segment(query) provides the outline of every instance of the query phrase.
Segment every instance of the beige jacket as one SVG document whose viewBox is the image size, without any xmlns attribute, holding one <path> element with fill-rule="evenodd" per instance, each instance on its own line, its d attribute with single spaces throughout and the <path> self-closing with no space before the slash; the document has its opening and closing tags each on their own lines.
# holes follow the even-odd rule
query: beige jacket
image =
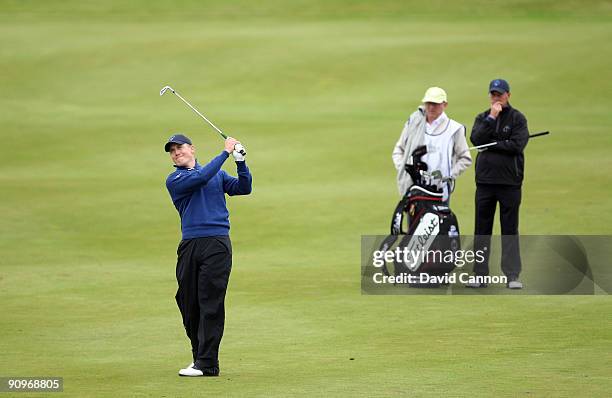
<svg viewBox="0 0 612 398">
<path fill-rule="evenodd" d="M 392 154 L 392 158 L 397 172 L 397 184 L 400 195 L 404 195 L 413 182 L 410 176 L 405 169 L 405 164 L 412 164 L 411 154 L 418 147 L 424 144 L 424 136 L 426 129 L 426 121 L 424 107 L 419 107 L 410 117 L 406 123 L 398 141 L 395 146 Z M 464 126 L 450 118 L 448 123 L 440 123 L 437 129 L 451 129 L 453 132 L 453 150 L 451 162 L 451 178 L 455 179 L 471 165 L 472 160 L 466 139 L 466 130 Z M 434 131 L 433 134 L 439 134 L 444 131 Z"/>
</svg>

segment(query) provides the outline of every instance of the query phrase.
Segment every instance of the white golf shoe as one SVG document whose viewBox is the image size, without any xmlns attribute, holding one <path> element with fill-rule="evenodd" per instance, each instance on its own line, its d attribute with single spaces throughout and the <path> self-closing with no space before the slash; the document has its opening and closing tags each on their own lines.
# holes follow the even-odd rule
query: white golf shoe
<svg viewBox="0 0 612 398">
<path fill-rule="evenodd" d="M 201 370 L 194 368 L 194 366 L 193 362 L 189 367 L 182 369 L 179 370 L 179 376 L 195 377 L 202 376 L 203 376 L 203 372 Z"/>
<path fill-rule="evenodd" d="M 509 281 L 507 285 L 507 288 L 512 289 L 522 289 L 523 287 L 523 283 L 518 280 L 511 280 L 513 281 Z"/>
<path fill-rule="evenodd" d="M 203 376 L 214 377 L 219 375 L 219 367 L 212 367 L 208 368 L 198 369 L 194 367 L 194 363 L 192 363 L 186 368 L 179 370 L 179 376 L 194 377 L 201 377 Z"/>
</svg>

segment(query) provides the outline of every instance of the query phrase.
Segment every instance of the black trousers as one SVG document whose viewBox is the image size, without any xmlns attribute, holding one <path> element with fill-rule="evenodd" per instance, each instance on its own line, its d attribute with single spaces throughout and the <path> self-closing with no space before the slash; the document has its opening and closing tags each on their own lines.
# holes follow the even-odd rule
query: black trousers
<svg viewBox="0 0 612 398">
<path fill-rule="evenodd" d="M 501 268 L 503 273 L 511 280 L 518 279 L 522 267 L 521 262 L 518 232 L 519 218 L 519 210 L 521 199 L 521 186 L 477 184 L 475 199 L 475 237 L 474 250 L 484 250 L 484 262 L 474 262 L 474 274 L 479 275 L 489 275 L 489 265 L 490 245 L 497 202 L 500 208 L 500 219 L 502 238 L 502 253 Z"/>
<path fill-rule="evenodd" d="M 232 253 L 231 242 L 228 236 L 218 236 L 189 239 L 181 241 L 177 251 L 178 256 L 176 274 L 178 285 L 176 300 L 182 316 L 184 326 L 191 343 L 193 358 L 194 362 L 198 368 L 213 367 L 218 366 L 218 356 L 220 343 L 223 335 L 225 316 L 224 301 L 232 264 Z"/>
</svg>

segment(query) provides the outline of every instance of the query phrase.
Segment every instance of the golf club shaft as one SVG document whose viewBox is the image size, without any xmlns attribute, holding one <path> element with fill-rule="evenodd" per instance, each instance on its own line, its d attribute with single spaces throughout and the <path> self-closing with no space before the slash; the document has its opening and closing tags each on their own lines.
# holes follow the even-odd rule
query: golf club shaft
<svg viewBox="0 0 612 398">
<path fill-rule="evenodd" d="M 548 131 L 544 131 L 546 132 L 542 132 L 529 135 L 529 138 L 533 138 L 536 137 L 550 134 L 550 132 Z"/>
<path fill-rule="evenodd" d="M 160 91 L 160 96 L 162 96 L 169 90 L 185 103 L 187 105 L 199 116 L 203 119 L 221 135 L 225 139 L 229 138 L 223 132 L 208 119 L 194 107 L 177 92 L 172 87 L 168 86 L 164 86 Z M 238 143 L 235 145 L 234 150 L 241 154 L 242 156 L 246 156 L 246 151 L 242 145 Z"/>
<path fill-rule="evenodd" d="M 221 130 L 202 114 L 194 107 L 187 101 L 177 92 L 174 90 L 172 90 L 173 94 L 174 94 L 179 98 L 187 105 L 198 115 L 202 118 L 221 135 L 224 139 L 228 138 Z"/>
<path fill-rule="evenodd" d="M 468 148 L 468 150 L 473 150 L 477 149 L 477 150 L 489 147 L 498 144 L 498 141 L 494 142 L 493 142 L 486 144 L 475 146 Z M 536 133 L 529 135 L 529 139 L 536 137 L 537 137 L 550 134 L 549 130 L 544 132 Z"/>
</svg>

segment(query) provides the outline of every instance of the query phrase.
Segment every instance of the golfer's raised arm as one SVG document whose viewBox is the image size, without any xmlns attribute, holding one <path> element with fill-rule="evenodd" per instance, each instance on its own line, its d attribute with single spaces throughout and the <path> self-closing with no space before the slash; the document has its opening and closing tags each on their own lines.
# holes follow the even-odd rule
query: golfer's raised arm
<svg viewBox="0 0 612 398">
<path fill-rule="evenodd" d="M 252 177 L 248 168 L 245 161 L 236 162 L 237 168 L 238 178 L 233 177 L 224 172 L 223 177 L 223 186 L 224 192 L 231 196 L 238 195 L 247 195 L 251 193 L 252 189 Z"/>
<path fill-rule="evenodd" d="M 246 154 L 246 150 L 239 141 L 235 141 L 232 152 L 231 152 L 236 162 L 238 178 L 233 177 L 222 171 L 223 181 L 223 188 L 224 192 L 231 196 L 238 195 L 247 195 L 251 193 L 252 187 L 252 177 L 245 161 Z"/>
<path fill-rule="evenodd" d="M 181 194 L 190 192 L 200 186 L 205 184 L 218 173 L 226 159 L 229 157 L 229 153 L 224 149 L 218 156 L 214 158 L 206 165 L 200 169 L 196 169 L 189 173 L 179 173 L 175 175 L 170 175 L 166 182 L 167 187 L 170 192 L 176 194 Z"/>
</svg>

